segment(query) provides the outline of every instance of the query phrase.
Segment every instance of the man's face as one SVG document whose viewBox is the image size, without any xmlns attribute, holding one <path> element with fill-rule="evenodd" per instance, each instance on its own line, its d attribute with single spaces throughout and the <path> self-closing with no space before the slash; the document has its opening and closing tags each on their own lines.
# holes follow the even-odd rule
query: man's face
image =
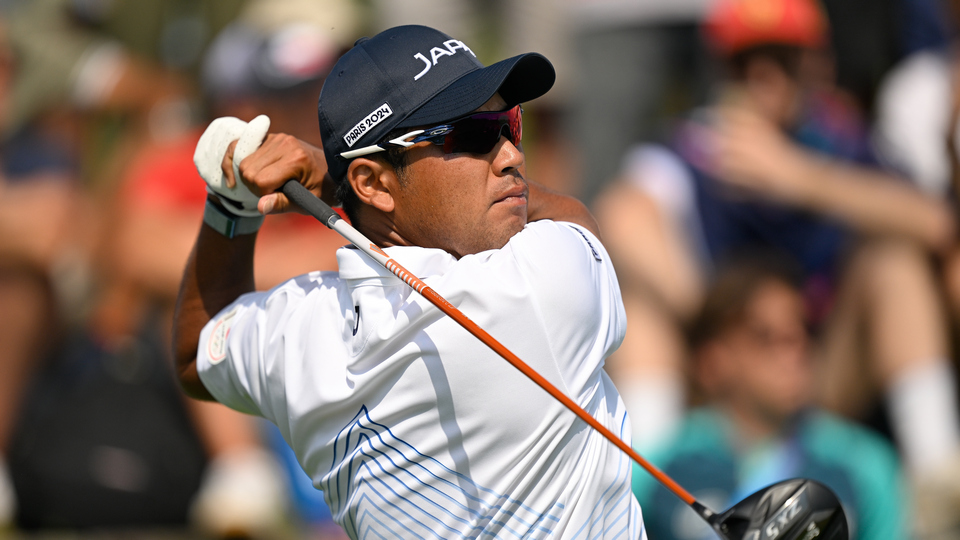
<svg viewBox="0 0 960 540">
<path fill-rule="evenodd" d="M 799 294 L 784 284 L 776 281 L 770 281 L 760 287 L 748 307 L 744 320 L 721 336 L 723 361 L 727 364 L 726 375 L 727 395 L 731 404 L 746 414 L 775 425 L 783 421 L 810 403 L 813 371 L 808 349 L 808 339 L 804 322 L 804 304 Z"/>
<path fill-rule="evenodd" d="M 747 63 L 743 80 L 734 84 L 738 97 L 745 98 L 745 103 L 741 103 L 775 124 L 786 129 L 792 129 L 800 118 L 803 104 L 811 92 L 817 89 L 831 89 L 835 87 L 833 65 L 828 55 L 820 51 L 809 49 L 799 49 L 797 53 L 795 73 L 788 72 L 782 65 L 770 58 L 761 56 L 755 57 Z"/>
<path fill-rule="evenodd" d="M 509 239 L 523 228 L 527 221 L 527 203 L 528 187 L 522 175 L 525 163 L 523 151 L 502 136 L 492 151 L 484 155 L 464 153 L 444 154 L 441 147 L 426 142 L 420 143 L 406 150 L 407 167 L 400 187 L 394 195 L 395 206 L 393 216 L 396 231 L 413 245 L 444 249 L 457 257 L 503 247 Z M 501 111 L 508 107 L 498 93 L 476 111 Z"/>
</svg>

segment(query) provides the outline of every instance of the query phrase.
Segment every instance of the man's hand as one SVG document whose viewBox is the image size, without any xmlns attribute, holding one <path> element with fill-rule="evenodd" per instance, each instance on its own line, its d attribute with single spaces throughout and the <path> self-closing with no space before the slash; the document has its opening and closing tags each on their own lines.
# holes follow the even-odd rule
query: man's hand
<svg viewBox="0 0 960 540">
<path fill-rule="evenodd" d="M 731 185 L 751 191 L 757 194 L 789 203 L 798 203 L 804 199 L 809 186 L 810 156 L 787 138 L 777 126 L 753 112 L 738 108 L 726 107 L 717 110 L 715 125 L 711 130 L 714 173 L 719 179 Z"/>
<path fill-rule="evenodd" d="M 230 171 L 232 177 L 237 174 L 250 186 L 253 191 L 262 195 L 259 201 L 258 208 L 261 214 L 281 213 L 289 211 L 305 212 L 290 201 L 280 190 L 288 180 L 295 179 L 315 195 L 331 206 L 337 206 L 335 183 L 328 174 L 322 150 L 292 136 L 284 134 L 270 134 L 254 152 L 246 153 L 242 139 L 228 148 L 222 163 L 222 171 Z"/>
<path fill-rule="evenodd" d="M 253 193 L 246 184 L 235 180 L 234 171 L 220 166 L 225 162 L 229 147 L 240 138 L 244 141 L 243 147 L 249 153 L 257 148 L 269 128 L 269 118 L 261 114 L 249 124 L 233 117 L 222 117 L 213 121 L 204 132 L 197 145 L 194 156 L 194 162 L 199 173 L 208 186 L 208 191 L 217 196 L 227 210 L 238 216 L 256 216 L 260 214 L 257 207 L 260 198 L 258 194 Z"/>
<path fill-rule="evenodd" d="M 230 117 L 218 118 L 211 123 L 198 144 L 194 159 L 198 170 L 212 192 L 232 211 L 238 215 L 248 216 L 301 210 L 278 191 L 287 180 L 295 179 L 316 195 L 332 206 L 337 205 L 335 184 L 328 174 L 322 150 L 287 134 L 267 134 L 270 124 L 268 116 L 260 115 L 249 123 Z"/>
</svg>

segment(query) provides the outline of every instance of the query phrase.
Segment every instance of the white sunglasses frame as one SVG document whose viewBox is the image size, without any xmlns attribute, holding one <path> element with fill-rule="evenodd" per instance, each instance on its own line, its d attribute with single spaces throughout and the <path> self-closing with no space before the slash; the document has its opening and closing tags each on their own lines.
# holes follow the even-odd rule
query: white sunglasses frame
<svg viewBox="0 0 960 540">
<path fill-rule="evenodd" d="M 341 158 L 350 159 L 388 150 L 380 145 L 372 145 L 345 152 L 339 154 Z M 412 131 L 393 139 L 386 141 L 390 144 L 403 147 L 410 147 L 416 143 L 405 140 L 423 133 L 426 131 L 421 129 Z"/>
</svg>

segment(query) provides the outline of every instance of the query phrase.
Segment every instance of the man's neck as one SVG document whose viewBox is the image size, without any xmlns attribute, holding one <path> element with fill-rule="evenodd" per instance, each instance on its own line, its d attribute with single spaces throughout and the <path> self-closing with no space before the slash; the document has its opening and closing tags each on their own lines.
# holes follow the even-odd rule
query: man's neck
<svg viewBox="0 0 960 540">
<path fill-rule="evenodd" d="M 414 244 L 397 231 L 394 223 L 389 215 L 368 206 L 357 211 L 357 219 L 351 223 L 360 233 L 379 247 L 383 248 L 395 246 L 409 246 Z"/>
</svg>

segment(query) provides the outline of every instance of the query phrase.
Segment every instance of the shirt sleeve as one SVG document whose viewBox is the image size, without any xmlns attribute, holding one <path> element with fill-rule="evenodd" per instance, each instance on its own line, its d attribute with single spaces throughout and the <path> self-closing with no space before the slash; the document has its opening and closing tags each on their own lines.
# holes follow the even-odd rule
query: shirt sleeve
<svg viewBox="0 0 960 540">
<path fill-rule="evenodd" d="M 588 386 L 589 381 L 603 365 L 605 359 L 619 347 L 625 335 L 626 319 L 618 282 L 610 257 L 596 236 L 583 227 L 567 222 L 539 221 L 530 224 L 507 244 L 505 254 L 514 258 L 536 304 L 562 377 L 572 391 L 579 392 Z"/>
<path fill-rule="evenodd" d="M 268 292 L 250 293 L 242 296 L 211 319 L 202 330 L 198 346 L 197 365 L 200 378 L 206 388 L 217 401 L 240 412 L 261 416 L 273 421 L 286 416 L 283 400 L 270 400 L 271 396 L 283 396 L 283 373 L 286 350 L 297 345 L 304 319 L 298 315 L 305 306 L 305 293 L 297 284 L 298 277 Z"/>
</svg>

